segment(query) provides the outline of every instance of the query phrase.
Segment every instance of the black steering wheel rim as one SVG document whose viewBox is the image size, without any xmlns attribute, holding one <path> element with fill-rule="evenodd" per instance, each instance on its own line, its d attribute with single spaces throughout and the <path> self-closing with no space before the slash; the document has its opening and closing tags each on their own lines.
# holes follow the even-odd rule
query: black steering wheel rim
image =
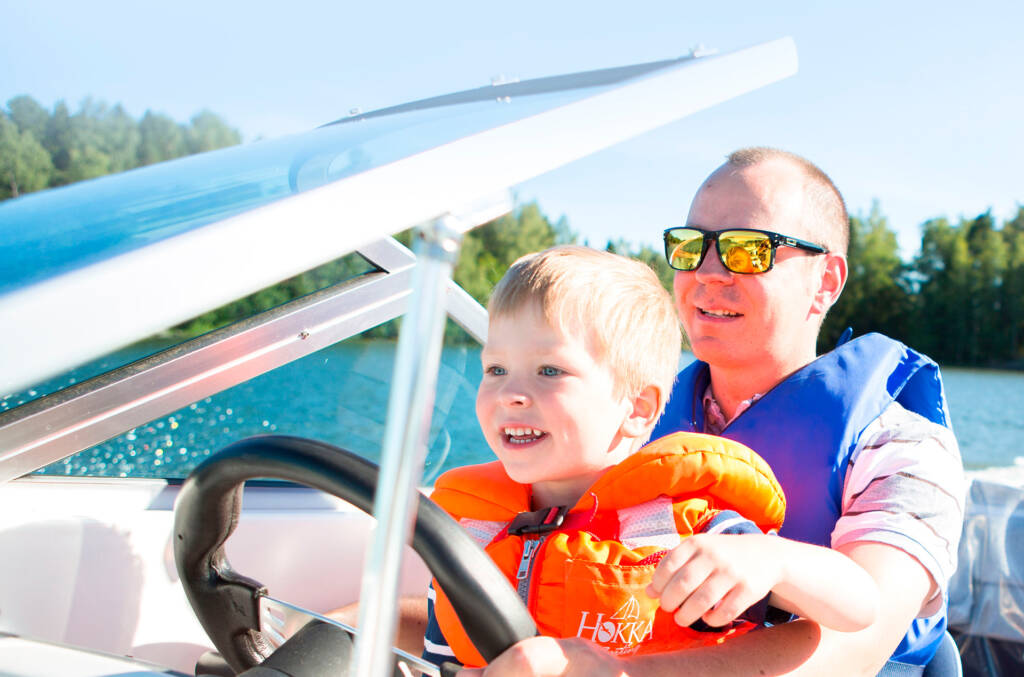
<svg viewBox="0 0 1024 677">
<path fill-rule="evenodd" d="M 231 444 L 196 467 L 182 486 L 175 509 L 174 550 L 177 569 L 192 608 L 216 648 L 237 673 L 259 664 L 270 650 L 259 634 L 258 598 L 266 589 L 259 583 L 231 569 L 223 547 L 238 523 L 245 480 L 261 478 L 281 479 L 316 488 L 340 498 L 371 514 L 378 470 L 374 463 L 330 444 L 298 437 L 270 435 L 250 438 Z M 535 624 L 516 593 L 492 561 L 452 518 L 426 497 L 420 495 L 412 545 L 446 593 L 472 642 L 489 662 L 514 643 L 537 634 Z"/>
</svg>

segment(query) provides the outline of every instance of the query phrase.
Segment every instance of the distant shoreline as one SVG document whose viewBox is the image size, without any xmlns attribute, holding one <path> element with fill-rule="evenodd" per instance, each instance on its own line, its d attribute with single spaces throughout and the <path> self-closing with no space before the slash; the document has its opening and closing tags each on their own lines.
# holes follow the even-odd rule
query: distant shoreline
<svg viewBox="0 0 1024 677">
<path fill-rule="evenodd" d="M 951 369 L 956 368 L 980 370 L 1001 371 L 1010 371 L 1017 372 L 1024 371 L 1024 359 L 1000 363 L 978 364 L 965 364 L 939 363 L 940 368 L 945 369 Z"/>
</svg>

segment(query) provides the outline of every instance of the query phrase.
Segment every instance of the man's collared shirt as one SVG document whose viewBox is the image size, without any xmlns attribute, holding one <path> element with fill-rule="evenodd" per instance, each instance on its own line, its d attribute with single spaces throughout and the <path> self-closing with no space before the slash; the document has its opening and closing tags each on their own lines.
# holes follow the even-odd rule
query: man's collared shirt
<svg viewBox="0 0 1024 677">
<path fill-rule="evenodd" d="M 734 420 L 751 406 L 755 402 L 763 396 L 759 393 L 740 403 L 732 417 L 726 420 L 724 413 L 714 397 L 710 383 L 703 394 L 703 405 L 705 417 L 705 432 L 709 434 L 718 435 Z"/>
</svg>

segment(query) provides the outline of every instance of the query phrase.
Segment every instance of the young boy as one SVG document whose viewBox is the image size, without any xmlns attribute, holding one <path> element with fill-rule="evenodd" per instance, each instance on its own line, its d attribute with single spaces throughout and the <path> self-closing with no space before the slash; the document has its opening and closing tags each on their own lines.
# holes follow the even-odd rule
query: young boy
<svg viewBox="0 0 1024 677">
<path fill-rule="evenodd" d="M 717 590 L 716 564 L 702 560 L 688 544 L 690 534 L 734 533 L 736 538 L 763 538 L 782 524 L 786 501 L 768 466 L 748 448 L 723 438 L 680 432 L 644 446 L 670 392 L 678 362 L 681 337 L 672 301 L 648 266 L 608 253 L 581 247 L 558 247 L 517 260 L 498 284 L 489 303 L 489 336 L 481 355 L 484 373 L 475 406 L 482 431 L 498 462 L 455 469 L 438 478 L 432 497 L 480 542 L 520 593 L 543 635 L 589 639 L 620 655 L 708 644 L 757 626 L 749 621 L 734 621 L 742 609 L 762 600 L 745 615 L 763 623 L 766 603 L 842 630 L 860 629 L 874 620 L 877 593 L 869 576 L 840 553 L 825 550 L 812 561 L 796 557 L 792 566 L 783 547 L 780 562 L 767 565 L 763 591 Z M 442 592 L 431 588 L 425 658 L 483 665 Z M 692 580 L 683 584 L 672 574 L 689 566 Z M 728 609 L 752 594 L 757 595 L 731 613 Z"/>
</svg>

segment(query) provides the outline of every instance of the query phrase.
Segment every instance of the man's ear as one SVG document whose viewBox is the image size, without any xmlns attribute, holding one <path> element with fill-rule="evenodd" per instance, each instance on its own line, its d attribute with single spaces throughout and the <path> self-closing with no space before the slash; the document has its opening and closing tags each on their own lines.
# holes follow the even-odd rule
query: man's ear
<svg viewBox="0 0 1024 677">
<path fill-rule="evenodd" d="M 826 254 L 825 266 L 823 270 L 818 288 L 814 296 L 812 311 L 824 316 L 838 299 L 843 289 L 848 276 L 848 268 L 845 256 L 830 254 Z"/>
<path fill-rule="evenodd" d="M 661 389 L 654 385 L 647 385 L 630 399 L 631 408 L 622 424 L 621 431 L 624 436 L 634 438 L 644 437 L 649 434 L 661 411 L 662 396 Z"/>
</svg>

